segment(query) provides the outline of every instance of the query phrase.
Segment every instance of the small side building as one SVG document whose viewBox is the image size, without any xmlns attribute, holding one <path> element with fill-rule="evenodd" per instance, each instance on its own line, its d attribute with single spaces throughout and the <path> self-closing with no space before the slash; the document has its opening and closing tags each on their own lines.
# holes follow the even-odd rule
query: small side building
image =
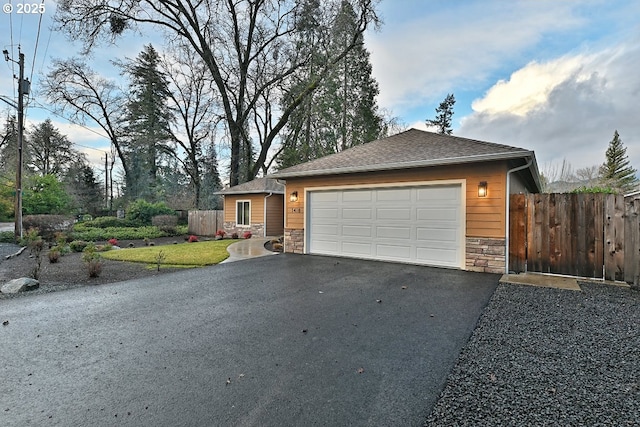
<svg viewBox="0 0 640 427">
<path fill-rule="evenodd" d="M 240 237 L 245 231 L 250 231 L 254 237 L 279 236 L 284 233 L 284 200 L 285 186 L 275 179 L 267 178 L 259 178 L 248 182 L 222 190 L 218 193 L 224 197 L 224 229 L 227 234 L 237 233 Z"/>
</svg>

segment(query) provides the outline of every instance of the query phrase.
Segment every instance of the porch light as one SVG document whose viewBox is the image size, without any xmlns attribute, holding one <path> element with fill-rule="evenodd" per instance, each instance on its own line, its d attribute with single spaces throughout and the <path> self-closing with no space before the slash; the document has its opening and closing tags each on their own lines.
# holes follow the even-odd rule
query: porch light
<svg viewBox="0 0 640 427">
<path fill-rule="evenodd" d="M 478 186 L 478 197 L 486 197 L 487 195 L 487 182 L 485 181 L 481 181 Z"/>
<path fill-rule="evenodd" d="M 290 202 L 297 202 L 298 200 L 298 193 L 299 192 L 295 191 L 290 194 Z"/>
</svg>

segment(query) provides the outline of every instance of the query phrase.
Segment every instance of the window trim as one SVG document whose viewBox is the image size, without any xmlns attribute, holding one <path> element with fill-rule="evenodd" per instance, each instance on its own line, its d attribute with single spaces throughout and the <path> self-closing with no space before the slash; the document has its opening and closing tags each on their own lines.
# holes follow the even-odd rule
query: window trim
<svg viewBox="0 0 640 427">
<path fill-rule="evenodd" d="M 235 204 L 236 208 L 235 217 L 237 227 L 251 227 L 251 200 L 243 199 L 238 199 Z M 241 223 L 238 221 L 239 217 L 239 206 L 241 202 L 243 204 L 241 209 L 244 217 L 244 204 L 248 202 L 248 217 L 243 219 L 245 223 Z"/>
</svg>

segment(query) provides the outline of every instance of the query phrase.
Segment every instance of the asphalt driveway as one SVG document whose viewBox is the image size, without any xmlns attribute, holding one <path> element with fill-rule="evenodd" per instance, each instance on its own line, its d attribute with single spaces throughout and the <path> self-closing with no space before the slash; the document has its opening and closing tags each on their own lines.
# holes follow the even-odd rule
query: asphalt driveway
<svg viewBox="0 0 640 427">
<path fill-rule="evenodd" d="M 280 255 L 165 275 L 152 279 L 81 288 L 49 294 L 0 301 L 0 321 L 10 322 L 0 328 L 0 426 L 40 425 L 93 426 L 130 425 L 140 426 L 367 425 L 422 425 L 444 385 L 446 378 L 496 287 L 500 276 L 398 264 L 311 256 Z"/>
</svg>

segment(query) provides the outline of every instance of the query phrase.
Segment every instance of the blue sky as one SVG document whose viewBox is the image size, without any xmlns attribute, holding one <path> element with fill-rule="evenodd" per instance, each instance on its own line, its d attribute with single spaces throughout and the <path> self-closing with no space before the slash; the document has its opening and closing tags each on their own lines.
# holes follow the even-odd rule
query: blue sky
<svg viewBox="0 0 640 427">
<path fill-rule="evenodd" d="M 551 176 L 565 159 L 575 170 L 601 164 L 614 131 L 618 130 L 633 166 L 640 170 L 640 71 L 640 2 L 633 0 L 574 1 L 552 0 L 382 0 L 379 9 L 383 24 L 379 30 L 366 33 L 366 47 L 370 51 L 374 76 L 380 84 L 379 104 L 408 127 L 426 128 L 423 120 L 435 116 L 435 109 L 448 93 L 455 93 L 454 135 L 507 144 L 534 150 L 541 170 Z M 4 14 L 0 15 L 0 44 L 17 59 L 17 45 L 21 44 L 27 63 L 27 75 L 31 76 L 37 92 L 39 77 L 46 73 L 52 59 L 77 55 L 80 49 L 49 29 L 55 8 L 55 2 L 46 0 L 35 54 L 40 15 Z M 45 102 L 35 95 L 28 113 L 28 122 L 37 122 L 49 117 L 77 144 L 108 150 L 108 141 L 87 130 L 73 126 L 37 106 Z M 136 56 L 145 44 L 151 41 L 159 48 L 161 41 L 142 35 L 115 46 L 103 47 L 87 59 L 93 67 L 114 75 L 109 59 Z M 15 96 L 11 64 L 0 63 L 0 95 Z M 103 153 L 83 148 L 95 162 Z M 15 0 L 2 0 L 15 6 Z M 0 102 L 0 112 L 7 106 Z"/>
</svg>

